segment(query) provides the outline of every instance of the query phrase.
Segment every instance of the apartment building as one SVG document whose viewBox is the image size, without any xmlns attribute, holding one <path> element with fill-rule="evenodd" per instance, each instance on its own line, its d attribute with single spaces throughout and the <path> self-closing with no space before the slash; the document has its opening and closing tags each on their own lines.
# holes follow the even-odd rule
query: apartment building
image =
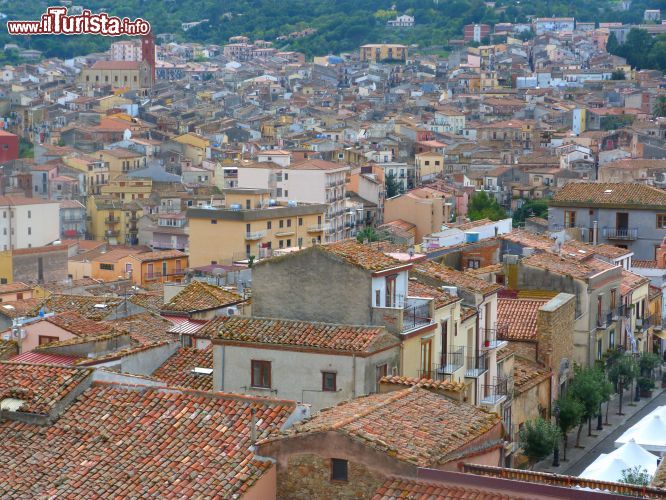
<svg viewBox="0 0 666 500">
<path fill-rule="evenodd" d="M 325 221 L 327 205 L 312 203 L 280 202 L 271 197 L 271 189 L 236 188 L 225 190 L 226 206 L 222 208 L 192 208 L 187 210 L 187 216 L 189 229 L 190 263 L 192 267 L 223 263 L 229 264 L 236 260 L 245 260 L 252 256 L 258 259 L 271 256 L 275 251 L 306 247 L 323 242 L 325 235 Z"/>
<path fill-rule="evenodd" d="M 81 172 L 80 176 L 82 176 L 80 193 L 84 196 L 101 194 L 101 187 L 107 184 L 109 179 L 109 162 L 84 154 L 68 155 L 63 157 L 63 163 L 68 167 Z"/>
<path fill-rule="evenodd" d="M 87 208 L 89 220 L 89 233 L 93 239 L 100 241 L 106 241 L 111 244 L 121 244 L 134 245 L 138 243 L 138 221 L 143 213 L 142 207 L 135 202 L 124 202 L 113 197 L 100 195 L 98 196 L 89 196 L 87 200 Z"/>
<path fill-rule="evenodd" d="M 444 193 L 436 190 L 424 187 L 385 200 L 384 213 L 384 222 L 403 220 L 416 225 L 415 243 L 421 243 L 425 236 L 442 231 L 444 225 L 450 221 L 452 205 L 447 199 Z"/>
<path fill-rule="evenodd" d="M 101 150 L 92 155 L 108 165 L 109 179 L 113 179 L 119 176 L 138 169 L 145 168 L 147 163 L 147 158 L 142 152 L 121 148 L 115 148 L 111 149 Z"/>
<path fill-rule="evenodd" d="M 360 47 L 360 57 L 361 61 L 375 62 L 390 61 L 406 61 L 408 57 L 408 50 L 407 46 L 398 44 L 367 44 Z"/>
<path fill-rule="evenodd" d="M 632 251 L 636 259 L 647 260 L 655 259 L 657 250 L 666 234 L 666 191 L 643 184 L 617 183 L 600 183 L 584 182 L 582 183 L 568 183 L 556 193 L 549 205 L 549 228 L 552 232 L 565 230 L 573 236 L 584 241 L 610 244 Z"/>
<path fill-rule="evenodd" d="M 353 228 L 346 223 L 346 214 L 349 210 L 345 206 L 346 192 L 346 180 L 350 167 L 346 165 L 318 159 L 305 159 L 293 162 L 285 152 L 277 151 L 275 155 L 271 152 L 264 152 L 258 156 L 258 162 L 241 166 L 238 170 L 238 187 L 243 188 L 269 189 L 271 198 L 286 204 L 292 201 L 327 205 L 324 222 L 325 233 L 322 242 L 334 242 L 351 236 Z"/>
<path fill-rule="evenodd" d="M 5 251 L 15 249 L 23 249 L 48 245 L 60 238 L 60 202 L 43 200 L 18 196 L 2 196 L 0 200 L 0 250 Z"/>
<path fill-rule="evenodd" d="M 153 180 L 149 178 L 132 177 L 125 175 L 121 175 L 109 180 L 108 184 L 101 186 L 101 194 L 105 196 L 110 196 L 123 201 L 129 201 L 141 199 L 148 199 L 152 191 Z"/>
<path fill-rule="evenodd" d="M 86 234 L 86 207 L 80 202 L 76 200 L 65 200 L 60 202 L 60 219 L 61 237 L 64 239 L 70 238 L 77 239 L 84 239 Z"/>
</svg>

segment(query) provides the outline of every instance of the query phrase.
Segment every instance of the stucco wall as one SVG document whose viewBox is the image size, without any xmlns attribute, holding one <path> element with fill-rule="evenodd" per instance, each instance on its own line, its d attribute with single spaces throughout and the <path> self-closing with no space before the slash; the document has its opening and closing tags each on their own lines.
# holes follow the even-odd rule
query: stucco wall
<svg viewBox="0 0 666 500">
<path fill-rule="evenodd" d="M 264 261 L 253 268 L 253 315 L 260 317 L 270 317 L 362 325 L 372 324 L 371 305 L 372 295 L 370 274 L 361 269 L 343 263 L 314 248 L 300 252 L 296 255 Z"/>
</svg>

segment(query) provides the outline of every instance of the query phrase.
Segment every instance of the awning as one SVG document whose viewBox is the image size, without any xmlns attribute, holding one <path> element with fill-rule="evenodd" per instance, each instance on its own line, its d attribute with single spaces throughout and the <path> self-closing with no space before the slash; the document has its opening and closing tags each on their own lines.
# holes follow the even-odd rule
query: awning
<svg viewBox="0 0 666 500">
<path fill-rule="evenodd" d="M 658 337 L 663 340 L 666 340 L 666 331 L 662 331 L 664 330 L 660 331 L 656 331 L 654 332 L 654 336 Z"/>
</svg>

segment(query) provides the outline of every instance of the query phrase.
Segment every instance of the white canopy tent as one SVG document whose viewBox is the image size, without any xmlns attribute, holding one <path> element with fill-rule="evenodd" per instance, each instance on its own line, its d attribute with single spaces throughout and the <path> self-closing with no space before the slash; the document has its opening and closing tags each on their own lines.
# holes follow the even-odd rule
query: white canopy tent
<svg viewBox="0 0 666 500">
<path fill-rule="evenodd" d="M 642 419 L 623 433 L 615 442 L 615 446 L 617 447 L 627 443 L 632 440 L 646 450 L 658 453 L 662 453 L 666 452 L 666 414 L 655 413 L 653 412 Z"/>
<path fill-rule="evenodd" d="M 579 477 L 587 479 L 594 479 L 602 481 L 606 481 L 617 482 L 621 480 L 623 471 L 637 466 L 644 468 L 651 477 L 654 476 L 658 466 L 658 460 L 657 456 L 649 452 L 631 440 L 619 448 L 608 454 L 602 454 L 591 464 L 583 471 Z"/>
</svg>

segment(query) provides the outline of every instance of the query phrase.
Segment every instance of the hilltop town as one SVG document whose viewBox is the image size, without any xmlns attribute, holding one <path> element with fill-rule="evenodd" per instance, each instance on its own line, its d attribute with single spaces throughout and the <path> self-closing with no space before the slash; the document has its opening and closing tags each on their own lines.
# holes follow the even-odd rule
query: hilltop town
<svg viewBox="0 0 666 500">
<path fill-rule="evenodd" d="M 310 26 L 265 41 L 238 34 L 220 45 L 177 41 L 169 32 L 113 41 L 109 50 L 60 60 L 14 44 L 17 63 L 0 68 L 0 468 L 1 497 L 424 498 L 570 498 L 584 487 L 589 498 L 616 496 L 666 498 L 666 392 L 666 329 L 666 76 L 666 25 L 659 10 L 646 9 L 641 24 L 579 21 L 572 17 L 533 17 L 526 23 L 466 24 L 445 53 L 380 40 L 347 52 L 312 57 L 277 45 L 320 33 Z M 382 25 L 398 34 L 419 25 L 419 17 L 393 10 L 380 16 Z M 181 31 L 196 30 L 206 19 L 182 24 Z M 646 46 L 645 67 L 632 48 Z"/>
</svg>

